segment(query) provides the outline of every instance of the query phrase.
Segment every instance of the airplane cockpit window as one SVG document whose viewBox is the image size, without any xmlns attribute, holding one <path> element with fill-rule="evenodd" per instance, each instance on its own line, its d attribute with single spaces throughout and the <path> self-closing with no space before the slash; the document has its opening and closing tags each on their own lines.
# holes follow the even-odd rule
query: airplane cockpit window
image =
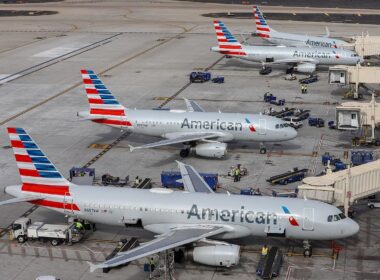
<svg viewBox="0 0 380 280">
<path fill-rule="evenodd" d="M 329 215 L 327 219 L 328 222 L 332 222 L 332 220 L 333 216 L 331 215 Z"/>
<path fill-rule="evenodd" d="M 278 124 L 276 124 L 275 128 L 278 129 L 279 129 L 280 125 Z"/>
<path fill-rule="evenodd" d="M 351 57 L 358 57 L 358 54 L 351 54 Z"/>
<path fill-rule="evenodd" d="M 336 221 L 340 220 L 340 219 L 339 215 L 334 215 L 334 221 Z"/>
<path fill-rule="evenodd" d="M 345 219 L 346 217 L 344 213 L 340 213 L 339 216 L 341 219 Z"/>
</svg>

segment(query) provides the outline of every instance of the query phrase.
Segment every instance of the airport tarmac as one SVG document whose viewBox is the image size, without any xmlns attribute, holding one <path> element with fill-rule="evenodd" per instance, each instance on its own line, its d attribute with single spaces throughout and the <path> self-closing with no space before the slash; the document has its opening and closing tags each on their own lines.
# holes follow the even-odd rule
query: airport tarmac
<svg viewBox="0 0 380 280">
<path fill-rule="evenodd" d="M 0 162 L 1 200 L 11 198 L 2 192 L 3 187 L 21 183 L 6 131 L 7 126 L 22 126 L 28 131 L 65 176 L 72 166 L 84 166 L 103 150 L 89 147 L 95 144 L 111 144 L 125 132 L 77 119 L 76 112 L 89 108 L 81 80 L 80 69 L 93 69 L 122 104 L 130 108 L 154 108 L 165 104 L 166 108 L 185 109 L 183 98 L 193 99 L 208 111 L 259 113 L 270 107 L 263 100 L 263 93 L 268 92 L 286 100 L 286 106 L 311 110 L 311 115 L 329 120 L 335 120 L 335 105 L 344 101 L 337 87 L 328 85 L 327 71 L 319 72 L 320 81 L 309 86 L 308 94 L 301 94 L 298 81 L 285 81 L 283 70 L 277 68 L 268 76 L 259 76 L 259 65 L 223 58 L 209 49 L 217 43 L 210 19 L 201 15 L 206 13 L 223 12 L 232 7 L 234 11 L 246 12 L 251 6 L 192 3 L 163 0 L 158 2 L 144 1 L 72 1 L 2 6 L 3 9 L 57 11 L 57 14 L 31 17 L 0 17 L 0 32 L 2 36 L 0 43 L 0 103 L 4 106 L 0 113 L 0 137 L 1 145 Z M 305 122 L 296 139 L 287 142 L 267 144 L 268 152 L 265 156 L 258 152 L 259 143 L 235 143 L 230 145 L 226 160 L 213 160 L 194 157 L 180 159 L 178 147 L 129 152 L 128 145 L 140 145 L 157 139 L 130 134 L 91 165 L 99 176 L 107 172 L 120 177 L 151 177 L 155 187 L 160 185 L 160 175 L 162 170 L 177 170 L 175 160 L 181 160 L 194 166 L 198 171 L 219 173 L 222 192 L 239 193 L 241 188 L 259 187 L 264 194 L 271 195 L 271 190 L 287 191 L 296 188 L 297 182 L 283 187 L 269 185 L 265 179 L 295 167 L 310 169 L 310 176 L 322 172 L 321 155 L 326 151 L 340 157 L 350 148 L 351 134 L 328 129 L 311 127 Z M 98 231 L 89 235 L 84 242 L 71 246 L 64 245 L 54 248 L 46 244 L 31 242 L 20 245 L 4 236 L 0 240 L 0 279 L 29 280 L 41 275 L 55 275 L 62 280 L 73 279 L 147 279 L 148 275 L 143 270 L 144 259 L 132 263 L 127 267 L 111 270 L 107 275 L 100 272 L 90 273 L 87 261 L 102 261 L 122 237 L 138 236 L 143 241 L 154 237 L 151 233 L 140 230 L 98 225 Z M 286 256 L 280 279 L 378 279 L 380 258 L 379 254 L 380 236 L 379 210 L 369 210 L 364 205 L 357 207 L 356 221 L 361 225 L 361 232 L 355 237 L 337 242 L 343 246 L 334 270 L 329 242 L 313 242 L 315 256 L 311 259 L 298 255 L 302 252 L 301 243 L 282 240 L 267 240 L 269 245 L 276 244 L 285 252 L 295 250 L 293 256 Z M 263 240 L 249 238 L 235 242 L 244 246 L 240 265 L 230 269 L 216 269 L 188 262 L 176 266 L 176 279 L 255 279 L 255 270 Z M 373 35 L 380 35 L 378 25 L 328 23 L 332 36 L 346 37 L 368 31 Z M 292 32 L 306 32 L 310 34 L 323 34 L 325 23 L 280 21 L 270 21 L 274 28 Z M 25 204 L 2 206 L 0 213 L 0 228 L 5 228 L 32 207 Z M 209 69 L 213 75 L 223 75 L 226 80 L 225 84 L 188 84 L 189 72 Z M 246 19 L 225 19 L 232 32 L 248 37 L 255 29 L 253 21 Z M 32 220 L 63 224 L 66 220 L 62 215 L 38 207 L 29 216 Z M 250 174 L 237 183 L 226 175 L 229 167 L 238 163 L 247 167 Z M 249 38 L 250 43 L 264 43 L 258 38 Z"/>
</svg>

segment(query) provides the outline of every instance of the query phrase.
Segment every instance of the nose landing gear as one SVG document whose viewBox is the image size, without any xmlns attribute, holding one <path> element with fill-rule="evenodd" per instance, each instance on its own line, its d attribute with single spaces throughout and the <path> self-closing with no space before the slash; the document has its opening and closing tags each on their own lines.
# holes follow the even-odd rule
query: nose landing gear
<svg viewBox="0 0 380 280">
<path fill-rule="evenodd" d="M 266 148 L 263 143 L 260 143 L 260 154 L 266 154 L 267 151 Z"/>
<path fill-rule="evenodd" d="M 306 241 L 303 241 L 303 247 L 304 251 L 303 253 L 304 257 L 312 257 L 312 247 L 309 241 L 308 240 L 304 240 Z"/>
</svg>

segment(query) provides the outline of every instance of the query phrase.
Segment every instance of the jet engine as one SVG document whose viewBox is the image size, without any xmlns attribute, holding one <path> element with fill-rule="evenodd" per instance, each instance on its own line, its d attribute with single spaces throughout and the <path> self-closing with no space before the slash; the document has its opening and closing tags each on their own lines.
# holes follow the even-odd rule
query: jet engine
<svg viewBox="0 0 380 280">
<path fill-rule="evenodd" d="M 316 65 L 312 63 L 301 63 L 296 66 L 296 70 L 299 72 L 311 74 L 316 70 Z"/>
<path fill-rule="evenodd" d="M 216 142 L 207 142 L 209 143 L 204 143 L 198 144 L 193 148 L 192 149 L 195 153 L 196 155 L 204 157 L 215 158 L 221 158 L 225 156 L 227 152 L 227 145 L 226 143 Z"/>
<path fill-rule="evenodd" d="M 196 247 L 194 248 L 192 253 L 194 262 L 207 265 L 214 266 L 230 267 L 239 264 L 240 256 L 240 246 L 231 244 L 225 245 L 211 245 Z"/>
</svg>

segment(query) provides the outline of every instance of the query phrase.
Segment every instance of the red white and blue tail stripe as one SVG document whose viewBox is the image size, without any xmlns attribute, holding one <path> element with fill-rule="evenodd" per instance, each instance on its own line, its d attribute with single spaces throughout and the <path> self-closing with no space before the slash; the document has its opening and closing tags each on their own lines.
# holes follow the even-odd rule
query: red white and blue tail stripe
<svg viewBox="0 0 380 280">
<path fill-rule="evenodd" d="M 247 54 L 243 49 L 241 44 L 240 43 L 231 33 L 222 21 L 218 20 L 214 20 L 214 26 L 218 42 L 219 48 L 219 52 L 223 54 L 234 56 L 246 56 Z"/>
<path fill-rule="evenodd" d="M 26 132 L 23 128 L 8 128 L 8 132 L 21 178 L 22 182 L 22 191 L 33 193 L 47 194 L 64 196 L 70 196 L 69 187 L 69 182 L 65 179 L 33 140 Z"/>
<path fill-rule="evenodd" d="M 264 38 L 270 38 L 270 35 L 271 29 L 267 23 L 265 19 L 258 6 L 254 5 L 253 8 L 253 12 L 256 25 L 256 32 L 259 37 Z"/>
<path fill-rule="evenodd" d="M 90 115 L 93 121 L 99 123 L 110 125 L 116 127 L 128 127 L 132 126 L 131 122 L 126 120 L 125 107 L 119 103 L 115 97 L 111 93 L 98 77 L 92 70 L 81 70 L 81 72 L 87 95 L 90 106 Z"/>
</svg>

